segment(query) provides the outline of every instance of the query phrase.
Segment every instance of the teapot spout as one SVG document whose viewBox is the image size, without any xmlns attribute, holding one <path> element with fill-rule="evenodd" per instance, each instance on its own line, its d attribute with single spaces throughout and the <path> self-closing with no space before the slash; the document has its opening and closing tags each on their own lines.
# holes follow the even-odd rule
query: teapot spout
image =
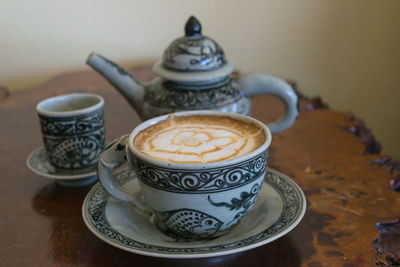
<svg viewBox="0 0 400 267">
<path fill-rule="evenodd" d="M 128 72 L 121 67 L 115 63 L 107 59 L 101 55 L 96 53 L 91 53 L 87 59 L 86 63 L 99 73 L 113 85 L 125 98 L 129 103 L 136 111 L 142 118 L 142 107 L 144 91 L 144 86 Z"/>
</svg>

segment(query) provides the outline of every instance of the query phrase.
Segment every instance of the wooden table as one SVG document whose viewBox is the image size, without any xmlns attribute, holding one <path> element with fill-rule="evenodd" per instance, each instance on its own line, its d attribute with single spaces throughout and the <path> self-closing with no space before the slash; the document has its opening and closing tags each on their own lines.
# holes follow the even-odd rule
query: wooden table
<svg viewBox="0 0 400 267">
<path fill-rule="evenodd" d="M 286 174 L 299 184 L 305 193 L 308 205 L 304 219 L 293 231 L 272 243 L 247 251 L 231 255 L 212 258 L 181 260 L 155 258 L 128 253 L 111 246 L 97 239 L 85 226 L 81 214 L 82 202 L 91 186 L 80 188 L 66 188 L 58 186 L 53 181 L 34 174 L 26 166 L 26 158 L 32 150 L 42 145 L 38 120 L 35 110 L 36 103 L 47 97 L 70 92 L 96 92 L 106 99 L 105 114 L 107 139 L 111 140 L 131 130 L 141 121 L 124 99 L 99 75 L 90 71 L 61 74 L 34 90 L 13 93 L 0 100 L 1 144 L 0 173 L 0 266 L 297 266 L 369 266 L 375 263 L 372 241 L 377 237 L 376 222 L 394 221 L 399 216 L 400 204 L 400 195 L 389 187 L 389 182 L 395 178 L 398 166 L 390 158 L 374 153 L 379 152 L 379 145 L 358 119 L 323 107 L 318 101 L 303 98 L 301 102 L 301 112 L 294 126 L 280 134 L 274 135 L 270 153 L 269 166 Z M 271 121 L 284 111 L 280 102 L 270 97 L 257 97 L 253 102 L 253 116 L 264 122 Z M 131 70 L 142 80 L 149 80 L 152 76 L 148 67 Z"/>
</svg>

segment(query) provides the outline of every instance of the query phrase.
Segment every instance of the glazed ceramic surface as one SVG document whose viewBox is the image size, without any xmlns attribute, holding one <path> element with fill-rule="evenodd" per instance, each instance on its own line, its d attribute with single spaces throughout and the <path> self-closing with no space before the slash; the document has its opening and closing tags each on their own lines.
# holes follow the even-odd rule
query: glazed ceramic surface
<svg viewBox="0 0 400 267">
<path fill-rule="evenodd" d="M 300 222 L 304 215 L 306 207 L 306 202 L 303 192 L 290 178 L 275 170 L 267 169 L 267 173 L 254 208 L 248 214 L 234 229 L 225 235 L 211 240 L 195 241 L 190 241 L 169 236 L 160 231 L 151 221 L 150 217 L 134 208 L 129 204 L 116 200 L 107 193 L 100 184 L 96 184 L 85 198 L 82 209 L 83 218 L 87 226 L 98 238 L 111 245 L 130 252 L 156 257 L 175 258 L 193 258 L 218 256 L 235 253 L 257 247 L 270 242 L 288 233 Z M 115 180 L 126 192 L 137 193 L 140 189 L 137 183 L 137 176 L 132 170 L 126 168 L 118 171 Z"/>
<path fill-rule="evenodd" d="M 113 62 L 96 53 L 92 53 L 87 60 L 87 64 L 104 76 L 127 100 L 140 116 L 144 120 L 168 113 L 180 111 L 210 109 L 250 115 L 251 111 L 250 97 L 259 94 L 269 94 L 279 98 L 284 102 L 286 109 L 284 116 L 268 126 L 272 133 L 283 131 L 293 124 L 298 114 L 297 105 L 298 101 L 297 96 L 291 87 L 284 80 L 265 74 L 257 74 L 245 75 L 235 80 L 231 74 L 235 67 L 226 57 L 222 48 L 214 39 L 202 34 L 201 26 L 198 20 L 192 16 L 187 21 L 185 27 L 185 35 L 174 40 L 165 50 L 161 59 L 154 64 L 153 71 L 160 76 L 149 83 L 143 85 L 128 72 Z"/>
<path fill-rule="evenodd" d="M 267 158 L 265 152 L 251 159 L 235 164 L 223 167 L 207 168 L 200 170 L 175 169 L 158 167 L 137 159 L 135 164 L 140 181 L 141 188 L 147 202 L 156 214 L 156 219 L 160 221 L 160 229 L 172 236 L 199 239 L 210 239 L 223 234 L 241 221 L 253 206 L 258 196 L 262 186 L 265 174 Z"/>
<path fill-rule="evenodd" d="M 29 169 L 38 175 L 55 180 L 56 183 L 67 187 L 74 187 L 85 186 L 94 183 L 97 179 L 96 171 L 95 167 L 83 171 L 65 172 L 56 169 L 49 163 L 44 146 L 36 149 L 28 156 L 27 161 L 27 165 Z"/>
<path fill-rule="evenodd" d="M 99 96 L 92 94 L 75 93 L 66 95 L 58 96 L 44 100 L 37 105 L 37 110 L 40 122 L 44 144 L 50 164 L 57 169 L 61 171 L 72 171 L 88 169 L 96 165 L 98 156 L 104 147 L 104 122 L 103 118 L 104 108 L 104 100 Z"/>
<path fill-rule="evenodd" d="M 144 122 L 136 127 L 129 136 L 122 137 L 103 152 L 99 157 L 98 172 L 100 181 L 109 194 L 120 200 L 130 202 L 140 209 L 145 211 L 151 209 L 160 229 L 169 235 L 195 239 L 210 239 L 225 233 L 242 220 L 253 206 L 262 187 L 267 165 L 267 151 L 271 141 L 271 134 L 264 124 L 250 117 L 238 114 L 203 110 L 204 111 L 196 111 L 173 113 L 174 117 L 196 115 L 202 115 L 228 117 L 256 125 L 260 129 L 265 133 L 265 141 L 261 146 L 247 154 L 235 158 L 209 163 L 175 163 L 154 159 L 138 151 L 133 144 L 133 140 L 139 132 L 156 123 L 168 119 L 168 115 L 161 116 Z M 132 195 L 122 191 L 115 186 L 111 170 L 127 161 L 137 173 L 145 202 L 143 203 L 137 195 Z"/>
</svg>

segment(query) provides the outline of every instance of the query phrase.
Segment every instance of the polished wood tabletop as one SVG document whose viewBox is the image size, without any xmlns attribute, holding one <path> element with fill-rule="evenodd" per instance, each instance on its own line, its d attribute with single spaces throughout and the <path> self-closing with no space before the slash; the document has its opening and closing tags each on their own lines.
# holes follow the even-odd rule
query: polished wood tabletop
<svg viewBox="0 0 400 267">
<path fill-rule="evenodd" d="M 378 237 L 376 222 L 393 222 L 399 217 L 400 203 L 400 194 L 392 188 L 399 168 L 390 157 L 379 154 L 380 146 L 359 118 L 329 109 L 318 99 L 301 98 L 300 114 L 294 126 L 284 132 L 274 135 L 270 151 L 269 167 L 276 169 L 292 178 L 304 191 L 307 201 L 307 208 L 304 218 L 296 228 L 284 236 L 268 244 L 246 251 L 225 256 L 195 259 L 167 259 L 144 256 L 121 250 L 105 243 L 94 236 L 84 224 L 81 213 L 82 203 L 92 185 L 79 188 L 70 188 L 59 186 L 52 180 L 34 174 L 26 166 L 26 159 L 30 152 L 42 145 L 39 123 L 35 110 L 36 103 L 47 97 L 74 92 L 96 92 L 105 98 L 106 139 L 112 140 L 132 130 L 141 120 L 121 95 L 99 75 L 91 71 L 78 71 L 59 75 L 33 90 L 15 92 L 10 94 L 2 93 L 0 101 L 0 120 L 1 124 L 0 139 L 0 266 L 312 266 L 370 266 L 380 262 L 372 241 Z M 266 123 L 275 119 L 283 113 L 283 106 L 277 99 L 258 95 L 253 101 L 252 116 Z M 149 67 L 138 67 L 131 71 L 143 81 L 149 81 L 152 77 Z"/>
</svg>

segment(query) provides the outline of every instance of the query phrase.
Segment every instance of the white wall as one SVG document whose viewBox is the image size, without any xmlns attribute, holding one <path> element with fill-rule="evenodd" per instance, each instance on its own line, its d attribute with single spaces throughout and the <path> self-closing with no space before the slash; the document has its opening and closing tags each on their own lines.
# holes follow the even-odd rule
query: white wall
<svg viewBox="0 0 400 267">
<path fill-rule="evenodd" d="M 203 32 L 217 40 L 224 49 L 227 56 L 240 69 L 247 72 L 264 72 L 296 81 L 301 91 L 310 96 L 320 95 L 333 108 L 345 111 L 351 111 L 365 120 L 376 136 L 384 145 L 384 150 L 400 158 L 400 118 L 400 91 L 398 78 L 400 67 L 400 0 L 300 0 L 296 1 L 282 0 L 245 1 L 227 0 L 177 1 L 148 0 L 144 1 L 130 0 L 71 0 L 67 1 L 45 0 L 0 0 L 0 83 L 12 90 L 34 87 L 60 72 L 76 69 L 87 69 L 84 63 L 88 54 L 93 51 L 99 52 L 113 60 L 131 64 L 159 58 L 167 45 L 174 39 L 183 34 L 183 26 L 187 18 L 193 14 L 202 22 Z"/>
</svg>

